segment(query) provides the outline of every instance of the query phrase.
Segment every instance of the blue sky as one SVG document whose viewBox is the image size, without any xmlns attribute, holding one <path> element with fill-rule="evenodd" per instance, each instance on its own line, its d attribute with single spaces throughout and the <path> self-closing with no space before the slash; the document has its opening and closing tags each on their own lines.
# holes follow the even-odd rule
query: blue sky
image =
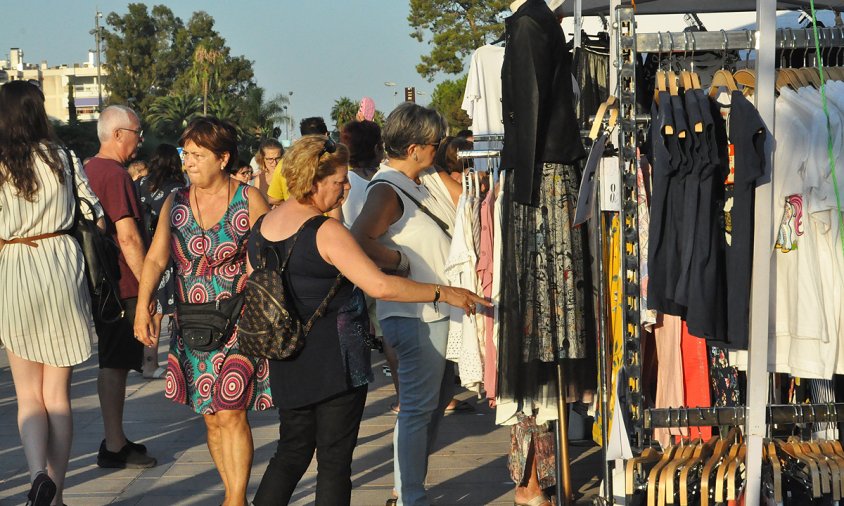
<svg viewBox="0 0 844 506">
<path fill-rule="evenodd" d="M 364 96 L 371 96 L 379 109 L 388 114 L 394 104 L 394 91 L 398 91 L 398 101 L 402 100 L 404 86 L 414 86 L 423 93 L 416 101 L 426 104 L 436 83 L 429 83 L 416 73 L 415 66 L 428 46 L 411 38 L 407 19 L 410 4 L 405 0 L 202 0 L 144 2 L 149 7 L 163 3 L 185 21 L 197 10 L 204 10 L 214 17 L 216 29 L 226 40 L 235 55 L 243 55 L 252 60 L 257 83 L 267 90 L 269 96 L 293 91 L 290 109 L 296 121 L 306 116 L 321 115 L 327 118 L 335 99 L 345 95 L 357 101 Z M 95 11 L 126 13 L 128 3 L 104 0 L 27 0 L 22 2 L 3 2 L 3 29 L 0 33 L 0 59 L 7 59 L 9 48 L 18 47 L 24 51 L 24 61 L 34 64 L 46 59 L 50 66 L 87 61 L 87 51 L 94 47 L 92 31 Z M 385 87 L 384 82 L 397 82 L 396 88 Z"/>
<path fill-rule="evenodd" d="M 453 76 L 439 75 L 434 83 L 429 83 L 416 73 L 415 68 L 421 54 L 427 52 L 428 46 L 411 38 L 407 18 L 410 3 L 406 0 L 172 0 L 146 3 L 148 7 L 163 2 L 185 22 L 195 10 L 204 10 L 214 17 L 216 29 L 226 40 L 234 55 L 243 55 L 253 61 L 256 80 L 271 95 L 292 92 L 290 111 L 296 121 L 306 116 L 321 115 L 328 118 L 331 106 L 338 97 L 347 96 L 357 101 L 364 96 L 373 97 L 379 110 L 388 113 L 403 96 L 403 86 L 415 86 L 420 93 L 416 101 L 426 105 L 437 82 Z M 34 63 L 47 59 L 49 66 L 86 61 L 88 50 L 94 48 L 92 30 L 96 11 L 126 13 L 128 3 L 124 1 L 102 0 L 27 0 L 4 3 L 2 28 L 0 32 L 0 55 L 6 55 L 11 47 L 23 48 L 25 62 Z M 735 28 L 755 21 L 754 13 L 721 15 L 701 15 L 710 30 Z M 639 19 L 639 31 L 680 30 L 685 26 L 681 16 L 648 16 Z M 586 27 L 591 33 L 599 29 L 597 18 L 587 19 Z M 394 88 L 384 86 L 385 81 L 398 83 Z M 571 21 L 562 25 L 571 34 Z"/>
</svg>

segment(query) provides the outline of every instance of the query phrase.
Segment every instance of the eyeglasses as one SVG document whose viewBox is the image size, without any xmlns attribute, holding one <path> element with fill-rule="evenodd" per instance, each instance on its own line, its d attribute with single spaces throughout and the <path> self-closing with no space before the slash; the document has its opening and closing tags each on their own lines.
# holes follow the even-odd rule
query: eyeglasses
<svg viewBox="0 0 844 506">
<path fill-rule="evenodd" d="M 284 157 L 280 156 L 278 157 L 266 157 L 263 159 L 267 162 L 270 162 L 277 163 Z"/>
<path fill-rule="evenodd" d="M 129 128 L 121 127 L 120 127 L 116 129 L 119 130 L 124 130 L 134 132 L 139 138 L 143 138 L 143 129 L 139 129 L 137 130 Z"/>
</svg>

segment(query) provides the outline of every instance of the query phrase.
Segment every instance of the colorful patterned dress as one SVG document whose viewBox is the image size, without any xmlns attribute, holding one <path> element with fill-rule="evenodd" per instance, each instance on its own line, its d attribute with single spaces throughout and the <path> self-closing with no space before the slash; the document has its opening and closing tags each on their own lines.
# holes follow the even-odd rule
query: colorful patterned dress
<svg viewBox="0 0 844 506">
<path fill-rule="evenodd" d="M 250 187 L 242 185 L 236 190 L 223 219 L 203 232 L 193 214 L 189 202 L 189 187 L 176 191 L 170 216 L 171 234 L 171 255 L 176 271 L 176 292 L 178 300 L 193 303 L 202 303 L 229 297 L 243 290 L 246 282 L 246 249 L 250 231 L 248 200 Z M 210 414 L 222 410 L 264 410 L 272 407 L 267 359 L 256 359 L 239 353 L 237 328 L 221 349 L 208 352 L 198 351 L 186 348 L 177 327 L 171 341 L 166 378 L 165 396 L 173 401 L 189 405 L 199 414 Z"/>
</svg>

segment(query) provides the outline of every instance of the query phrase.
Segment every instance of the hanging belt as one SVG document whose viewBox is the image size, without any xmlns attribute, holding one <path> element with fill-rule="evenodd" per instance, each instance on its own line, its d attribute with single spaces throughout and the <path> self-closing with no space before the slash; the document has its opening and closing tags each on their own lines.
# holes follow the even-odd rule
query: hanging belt
<svg viewBox="0 0 844 506">
<path fill-rule="evenodd" d="M 37 235 L 37 236 L 16 238 L 4 241 L 0 241 L 4 244 L 23 244 L 32 247 L 37 248 L 38 246 L 37 241 L 53 237 L 57 237 L 59 236 L 66 235 L 67 232 L 62 231 Z"/>
</svg>

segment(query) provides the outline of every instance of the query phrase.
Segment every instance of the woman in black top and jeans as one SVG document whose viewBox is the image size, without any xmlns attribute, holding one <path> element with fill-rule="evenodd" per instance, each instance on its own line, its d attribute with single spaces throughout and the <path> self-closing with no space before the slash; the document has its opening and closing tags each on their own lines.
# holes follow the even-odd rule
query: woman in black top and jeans
<svg viewBox="0 0 844 506">
<path fill-rule="evenodd" d="M 304 348 L 293 359 L 270 362 L 270 378 L 274 401 L 280 412 L 280 438 L 275 456 L 271 459 L 254 500 L 256 506 L 287 504 L 317 449 L 318 455 L 316 504 L 335 506 L 351 503 L 351 462 L 366 399 L 367 385 L 371 378 L 368 347 L 361 336 L 349 335 L 347 318 L 357 301 L 353 283 L 375 298 L 404 302 L 429 302 L 433 300 L 465 308 L 467 312 L 474 312 L 476 304 L 489 305 L 471 292 L 458 288 L 419 283 L 397 276 L 385 274 L 372 262 L 341 223 L 323 214 L 339 206 L 348 187 L 348 149 L 322 136 L 304 136 L 285 154 L 283 168 L 291 198 L 270 212 L 256 225 L 248 246 L 250 263 L 275 267 L 279 258 L 285 258 L 294 236 L 298 233 L 285 278 L 291 300 L 301 320 L 307 320 L 324 299 L 340 273 L 346 276 L 322 318 L 317 319 L 306 339 Z"/>
</svg>

